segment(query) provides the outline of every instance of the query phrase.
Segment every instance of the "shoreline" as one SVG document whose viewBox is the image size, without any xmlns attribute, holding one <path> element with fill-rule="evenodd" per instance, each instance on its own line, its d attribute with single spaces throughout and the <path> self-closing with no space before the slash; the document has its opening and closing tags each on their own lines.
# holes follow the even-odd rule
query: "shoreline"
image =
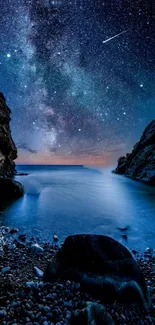
<svg viewBox="0 0 155 325">
<path fill-rule="evenodd" d="M 83 309 L 87 301 L 102 303 L 100 300 L 96 300 L 90 295 L 81 291 L 80 284 L 69 281 L 55 281 L 52 283 L 43 282 L 42 275 L 49 260 L 55 255 L 59 248 L 58 242 L 58 238 L 55 237 L 54 241 L 44 243 L 40 240 L 39 236 L 28 238 L 26 234 L 19 235 L 16 229 L 5 227 L 0 227 L 0 269 L 1 273 L 0 282 L 0 321 L 2 325 L 20 324 L 33 325 L 41 324 L 46 325 L 51 325 L 55 324 L 60 325 L 70 324 L 75 311 Z M 109 304 L 105 305 L 107 311 L 112 316 L 113 320 L 116 325 L 135 324 L 139 325 L 154 324 L 155 318 L 155 257 L 151 257 L 151 250 L 144 254 L 134 251 L 134 257 L 140 266 L 144 275 L 152 300 L 152 307 L 147 313 L 140 305 L 123 305 L 116 302 L 112 305 Z M 32 250 L 36 243 L 39 244 L 40 249 L 38 251 Z"/>
</svg>

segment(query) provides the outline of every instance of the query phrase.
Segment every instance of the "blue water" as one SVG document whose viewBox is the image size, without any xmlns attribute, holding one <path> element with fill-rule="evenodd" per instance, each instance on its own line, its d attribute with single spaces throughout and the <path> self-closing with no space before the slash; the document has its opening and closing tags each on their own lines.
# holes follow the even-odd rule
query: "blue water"
<svg viewBox="0 0 155 325">
<path fill-rule="evenodd" d="M 17 227 L 23 232 L 31 234 L 40 232 L 41 240 L 51 240 L 56 233 L 62 241 L 68 234 L 83 233 L 93 233 L 110 235 L 131 248 L 139 249 L 141 250 L 149 246 L 155 248 L 155 188 L 133 181 L 122 176 L 112 174 L 110 170 L 106 169 L 95 169 L 72 166 L 17 166 L 18 172 L 27 172 L 29 176 L 17 176 L 14 178 L 24 184 L 25 188 L 25 196 L 10 205 L 2 214 L 0 220 L 1 225 Z M 127 232 L 128 239 L 126 242 L 121 236 L 122 234 L 118 227 L 130 226 Z"/>
</svg>

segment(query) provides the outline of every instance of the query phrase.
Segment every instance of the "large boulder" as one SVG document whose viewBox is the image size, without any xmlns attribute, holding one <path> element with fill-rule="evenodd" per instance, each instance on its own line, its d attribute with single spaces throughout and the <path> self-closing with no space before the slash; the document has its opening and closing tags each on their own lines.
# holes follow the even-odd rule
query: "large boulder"
<svg viewBox="0 0 155 325">
<path fill-rule="evenodd" d="M 17 182 L 12 181 L 10 178 L 14 176 L 16 172 L 14 160 L 17 158 L 17 149 L 14 142 L 12 138 L 10 127 L 10 117 L 11 111 L 7 105 L 6 100 L 3 94 L 0 91 L 0 207 L 1 207 L 6 204 L 9 200 L 16 199 L 22 195 L 23 193 L 23 188 L 21 184 Z"/>
<path fill-rule="evenodd" d="M 19 182 L 11 180 L 12 179 L 1 177 L 0 175 L 0 195 L 1 201 L 4 200 L 11 200 L 18 199 L 21 195 L 22 197 L 24 190 L 23 192 L 23 187 Z"/>
<path fill-rule="evenodd" d="M 114 173 L 124 175 L 133 179 L 145 182 L 152 185 L 155 185 L 155 120 L 153 120 L 147 127 L 144 132 L 139 142 L 134 146 L 133 151 L 129 154 L 126 155 L 126 157 L 120 157 L 118 161 L 118 165 L 116 169 L 115 168 Z"/>
<path fill-rule="evenodd" d="M 128 249 L 115 240 L 106 236 L 85 234 L 83 235 L 75 235 L 67 237 L 63 245 L 55 256 L 48 264 L 44 274 L 44 278 L 47 282 L 57 278 L 68 279 L 75 281 L 80 282 L 82 288 L 92 294 L 98 299 L 102 299 L 103 302 L 113 302 L 117 300 L 125 302 L 139 302 L 143 304 L 146 309 L 150 306 L 150 299 L 141 270 Z"/>
</svg>

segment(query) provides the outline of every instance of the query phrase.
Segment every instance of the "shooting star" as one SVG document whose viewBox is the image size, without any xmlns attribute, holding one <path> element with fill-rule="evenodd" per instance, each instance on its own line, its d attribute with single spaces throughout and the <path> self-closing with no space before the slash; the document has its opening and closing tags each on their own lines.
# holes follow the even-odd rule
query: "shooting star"
<svg viewBox="0 0 155 325">
<path fill-rule="evenodd" d="M 103 44 L 104 44 L 117 37 L 118 37 L 123 34 L 128 32 L 128 31 L 132 28 L 128 29 L 119 33 L 119 34 L 112 36 L 114 37 L 109 38 L 104 41 L 103 40 Z"/>
</svg>

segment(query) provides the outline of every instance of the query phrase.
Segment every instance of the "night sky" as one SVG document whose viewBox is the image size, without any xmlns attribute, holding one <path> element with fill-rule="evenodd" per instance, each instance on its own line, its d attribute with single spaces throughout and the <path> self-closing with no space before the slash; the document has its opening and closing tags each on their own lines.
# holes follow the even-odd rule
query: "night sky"
<svg viewBox="0 0 155 325">
<path fill-rule="evenodd" d="M 11 125 L 13 137 L 18 148 L 18 162 L 26 163 L 91 164 L 107 165 L 116 164 L 117 158 L 123 153 L 130 151 L 146 126 L 155 116 L 155 5 L 153 0 L 107 0 L 103 1 L 97 0 L 58 1 L 46 0 L 0 0 L 0 89 L 4 94 L 12 111 L 12 120 Z"/>
</svg>

